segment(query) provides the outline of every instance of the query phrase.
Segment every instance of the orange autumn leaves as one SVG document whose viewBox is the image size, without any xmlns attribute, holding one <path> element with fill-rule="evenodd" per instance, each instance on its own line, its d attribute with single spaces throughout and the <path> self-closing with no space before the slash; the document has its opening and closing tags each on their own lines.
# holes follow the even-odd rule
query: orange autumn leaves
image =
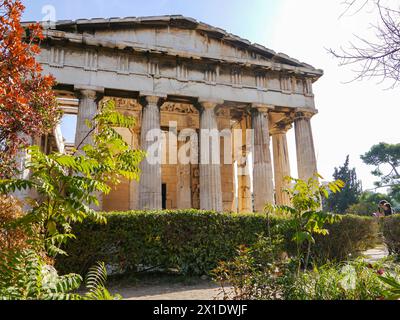
<svg viewBox="0 0 400 320">
<path fill-rule="evenodd" d="M 38 23 L 25 28 L 21 24 L 22 13 L 25 9 L 20 0 L 0 0 L 0 178 L 11 175 L 15 167 L 15 158 L 20 148 L 27 145 L 27 137 L 39 136 L 50 132 L 59 119 L 59 113 L 53 91 L 54 81 L 53 76 L 45 76 L 41 75 L 42 68 L 35 58 L 41 52 L 37 42 L 44 40 L 41 27 Z"/>
</svg>

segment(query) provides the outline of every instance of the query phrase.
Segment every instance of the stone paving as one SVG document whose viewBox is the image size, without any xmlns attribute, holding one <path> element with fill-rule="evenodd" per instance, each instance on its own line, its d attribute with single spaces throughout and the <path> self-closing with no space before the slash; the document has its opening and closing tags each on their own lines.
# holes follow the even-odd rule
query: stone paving
<svg viewBox="0 0 400 320">
<path fill-rule="evenodd" d="M 380 246 L 378 247 L 364 252 L 364 254 L 366 261 L 370 263 L 374 263 L 382 259 L 386 258 L 389 254 L 389 253 L 386 247 L 384 246 Z"/>
</svg>

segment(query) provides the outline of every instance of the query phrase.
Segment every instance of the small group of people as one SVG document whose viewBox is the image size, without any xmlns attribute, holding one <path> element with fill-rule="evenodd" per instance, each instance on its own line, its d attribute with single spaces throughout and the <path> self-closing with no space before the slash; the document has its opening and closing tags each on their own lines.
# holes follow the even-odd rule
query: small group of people
<svg viewBox="0 0 400 320">
<path fill-rule="evenodd" d="M 394 213 L 391 205 L 388 201 L 384 200 L 383 200 L 379 202 L 378 208 L 378 212 L 373 214 L 376 217 L 385 217 L 393 215 L 393 213 Z"/>
</svg>

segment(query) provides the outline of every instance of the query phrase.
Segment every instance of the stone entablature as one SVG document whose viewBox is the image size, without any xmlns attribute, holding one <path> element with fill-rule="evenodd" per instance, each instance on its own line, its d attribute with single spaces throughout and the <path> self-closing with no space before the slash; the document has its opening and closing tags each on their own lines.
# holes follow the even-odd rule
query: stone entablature
<svg viewBox="0 0 400 320">
<path fill-rule="evenodd" d="M 224 33 L 219 29 L 205 26 L 200 23 L 188 30 L 186 22 L 194 23 L 192 19 L 181 17 L 156 17 L 152 19 L 137 20 L 128 27 L 130 19 L 77 21 L 74 30 L 72 22 L 57 23 L 57 30 L 45 29 L 45 40 L 42 44 L 42 53 L 39 58 L 45 72 L 54 74 L 60 83 L 74 85 L 92 86 L 131 91 L 154 91 L 158 94 L 169 95 L 193 96 L 193 91 L 204 98 L 229 100 L 247 103 L 262 103 L 297 108 L 302 107 L 315 108 L 311 84 L 321 76 L 323 72 L 282 54 L 278 54 L 259 45 L 253 45 L 243 39 Z M 94 76 L 86 73 L 96 73 Z"/>
</svg>

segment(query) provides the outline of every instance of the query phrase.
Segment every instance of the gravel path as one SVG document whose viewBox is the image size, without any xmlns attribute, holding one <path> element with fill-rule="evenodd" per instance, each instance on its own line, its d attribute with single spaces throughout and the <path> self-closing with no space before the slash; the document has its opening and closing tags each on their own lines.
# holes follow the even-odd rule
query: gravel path
<svg viewBox="0 0 400 320">
<path fill-rule="evenodd" d="M 187 286 L 178 284 L 164 285 L 157 285 L 149 287 L 147 286 L 141 286 L 130 288 L 124 288 L 116 291 L 122 295 L 124 299 L 129 300 L 216 300 L 219 295 L 219 287 L 209 282 L 209 284 L 204 284 Z"/>
<path fill-rule="evenodd" d="M 199 279 L 191 282 L 189 285 L 173 279 L 168 280 L 161 278 L 159 279 L 154 279 L 150 281 L 146 281 L 137 285 L 130 285 L 126 283 L 121 285 L 111 287 L 111 292 L 120 294 L 125 300 L 222 300 L 222 297 L 219 286 L 210 280 L 203 280 Z"/>
</svg>

